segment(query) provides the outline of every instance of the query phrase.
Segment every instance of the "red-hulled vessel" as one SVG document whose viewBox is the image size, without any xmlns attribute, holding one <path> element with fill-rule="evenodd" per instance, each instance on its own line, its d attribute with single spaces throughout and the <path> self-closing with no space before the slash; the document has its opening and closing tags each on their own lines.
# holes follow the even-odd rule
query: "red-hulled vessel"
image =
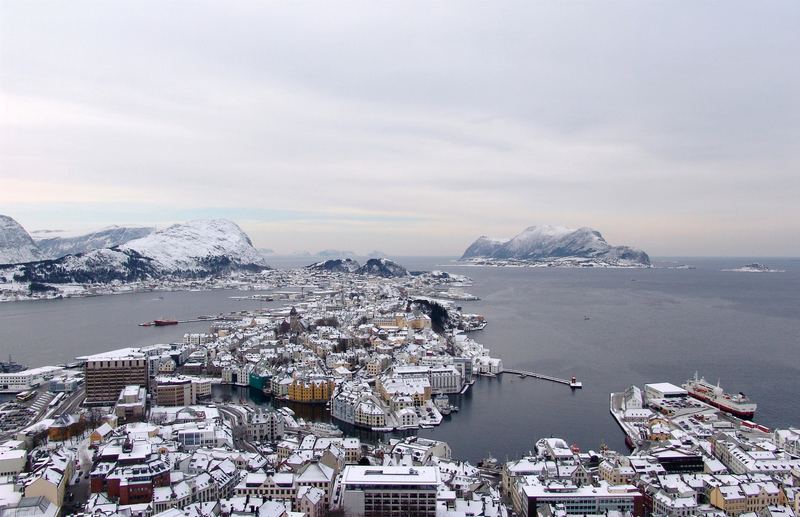
<svg viewBox="0 0 800 517">
<path fill-rule="evenodd" d="M 708 403 L 721 410 L 743 419 L 752 419 L 757 408 L 757 404 L 753 402 L 743 393 L 733 394 L 726 393 L 718 384 L 714 385 L 708 382 L 703 377 L 699 378 L 696 372 L 694 378 L 687 381 L 683 386 L 689 393 L 693 397 Z"/>
<path fill-rule="evenodd" d="M 153 321 L 154 326 L 161 326 L 176 325 L 179 323 L 177 320 L 171 319 L 158 319 Z"/>
</svg>

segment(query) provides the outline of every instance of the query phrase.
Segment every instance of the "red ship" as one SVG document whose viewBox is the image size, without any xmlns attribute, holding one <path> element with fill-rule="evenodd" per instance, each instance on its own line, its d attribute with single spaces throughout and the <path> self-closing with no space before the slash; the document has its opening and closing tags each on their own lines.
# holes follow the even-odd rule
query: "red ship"
<svg viewBox="0 0 800 517">
<path fill-rule="evenodd" d="M 683 388 L 687 390 L 691 396 L 714 406 L 721 410 L 743 419 L 752 419 L 757 408 L 756 403 L 752 402 L 744 393 L 732 394 L 726 393 L 718 384 L 714 385 L 708 382 L 703 378 L 699 378 L 696 371 L 694 378 L 689 380 L 683 384 Z"/>
</svg>

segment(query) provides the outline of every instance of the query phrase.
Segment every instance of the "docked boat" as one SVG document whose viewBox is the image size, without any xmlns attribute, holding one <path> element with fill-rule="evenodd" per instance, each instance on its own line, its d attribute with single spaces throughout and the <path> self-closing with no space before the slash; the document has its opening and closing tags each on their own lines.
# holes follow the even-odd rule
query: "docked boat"
<svg viewBox="0 0 800 517">
<path fill-rule="evenodd" d="M 179 323 L 178 320 L 170 319 L 157 319 L 153 321 L 153 325 L 158 326 L 163 326 L 176 325 Z"/>
<path fill-rule="evenodd" d="M 478 463 L 478 467 L 493 469 L 497 468 L 498 460 L 489 454 L 489 455 Z"/>
<path fill-rule="evenodd" d="M 441 394 L 434 397 L 434 403 L 437 408 L 441 414 L 446 415 L 451 414 L 451 408 L 450 404 L 449 399 L 447 395 Z"/>
<path fill-rule="evenodd" d="M 0 361 L 0 373 L 14 373 L 23 371 L 27 368 L 24 365 L 14 362 L 9 354 L 9 358 L 8 362 Z"/>
<path fill-rule="evenodd" d="M 723 411 L 744 419 L 752 419 L 757 408 L 757 404 L 753 402 L 743 393 L 733 394 L 726 393 L 719 385 L 715 385 L 698 376 L 696 371 L 694 377 L 681 386 L 693 397 L 709 404 Z"/>
</svg>

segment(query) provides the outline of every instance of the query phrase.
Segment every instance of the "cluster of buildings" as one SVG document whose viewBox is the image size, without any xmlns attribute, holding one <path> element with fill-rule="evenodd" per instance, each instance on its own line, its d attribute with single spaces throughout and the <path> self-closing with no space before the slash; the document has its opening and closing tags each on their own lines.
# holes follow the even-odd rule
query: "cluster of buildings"
<svg viewBox="0 0 800 517">
<path fill-rule="evenodd" d="M 800 429 L 773 430 L 733 415 L 692 396 L 686 389 L 666 382 L 645 385 L 644 390 L 634 386 L 610 396 L 610 411 L 626 435 L 626 440 L 634 450 L 631 455 L 605 454 L 599 467 L 602 477 L 610 483 L 635 485 L 643 495 L 646 510 L 658 515 L 762 515 L 798 515 L 800 501 L 797 496 L 800 485 L 800 457 L 797 446 L 800 439 Z"/>
<path fill-rule="evenodd" d="M 374 431 L 404 430 L 436 426 L 458 409 L 450 402 L 480 377 L 502 374 L 503 362 L 465 332 L 487 324 L 480 315 L 463 315 L 452 299 L 442 300 L 429 296 L 465 279 L 435 274 L 383 279 L 313 270 L 268 272 L 280 287 L 273 296 L 291 302 L 282 307 L 241 312 L 213 322 L 207 334 L 187 334 L 182 342 L 118 350 L 84 357 L 79 371 L 63 367 L 39 369 L 0 379 L 4 390 L 33 390 L 53 405 L 38 421 L 0 439 L 0 515 L 68 515 L 144 517 L 240 516 L 309 517 L 344 515 L 362 517 L 658 516 L 800 517 L 800 429 L 771 430 L 727 415 L 664 382 L 611 395 L 611 411 L 633 446 L 628 454 L 608 450 L 584 451 L 560 438 L 541 438 L 530 455 L 500 464 L 490 458 L 476 465 L 454 459 L 448 443 L 414 436 L 369 443 L 329 425 L 305 421 L 291 410 L 297 404 L 329 412 L 335 421 Z M 278 410 L 228 396 L 234 389 L 224 385 L 247 387 L 277 401 Z"/>
</svg>

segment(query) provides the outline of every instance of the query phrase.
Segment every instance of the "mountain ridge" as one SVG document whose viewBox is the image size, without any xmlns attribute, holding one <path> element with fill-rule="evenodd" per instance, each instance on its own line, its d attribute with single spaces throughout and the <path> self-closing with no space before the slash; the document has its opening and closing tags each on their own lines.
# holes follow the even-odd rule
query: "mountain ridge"
<svg viewBox="0 0 800 517">
<path fill-rule="evenodd" d="M 57 259 L 69 255 L 81 254 L 100 249 L 111 248 L 121 245 L 133 240 L 144 237 L 157 230 L 153 227 L 131 227 L 114 225 L 95 231 L 73 236 L 46 236 L 49 232 L 42 231 L 34 233 L 33 238 L 42 253 L 42 259 Z"/>
<path fill-rule="evenodd" d="M 120 245 L 62 257 L 23 264 L 14 275 L 14 280 L 47 283 L 106 283 L 118 281 L 124 282 L 168 278 L 202 278 L 231 272 L 238 269 L 255 270 L 265 269 L 269 267 L 261 254 L 253 246 L 248 236 L 234 222 L 224 219 L 196 220 L 174 225 Z"/>
</svg>

